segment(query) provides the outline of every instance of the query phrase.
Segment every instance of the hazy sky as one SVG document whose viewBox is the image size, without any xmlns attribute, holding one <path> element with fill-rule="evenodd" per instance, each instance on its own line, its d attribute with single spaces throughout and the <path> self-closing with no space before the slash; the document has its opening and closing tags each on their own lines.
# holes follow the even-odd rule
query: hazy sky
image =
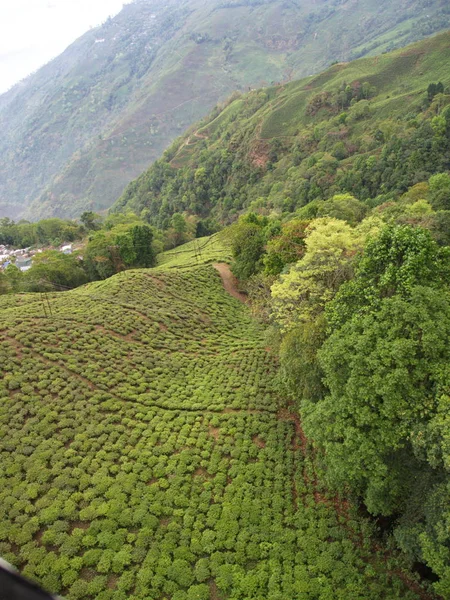
<svg viewBox="0 0 450 600">
<path fill-rule="evenodd" d="M 78 37 L 84 33 L 91 27 L 102 23 L 110 15 L 118 14 L 126 0 L 0 0 L 0 95 L 17 82 L 59 54 Z"/>
</svg>

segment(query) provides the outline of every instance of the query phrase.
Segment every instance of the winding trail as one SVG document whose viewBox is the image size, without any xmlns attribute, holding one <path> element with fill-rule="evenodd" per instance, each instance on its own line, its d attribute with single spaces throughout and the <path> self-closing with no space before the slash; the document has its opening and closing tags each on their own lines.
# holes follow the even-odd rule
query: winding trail
<svg viewBox="0 0 450 600">
<path fill-rule="evenodd" d="M 247 296 L 239 291 L 238 287 L 238 283 L 236 277 L 232 273 L 230 267 L 227 263 L 214 263 L 213 266 L 219 273 L 221 277 L 225 290 L 231 295 L 243 303 L 247 303 Z"/>
</svg>

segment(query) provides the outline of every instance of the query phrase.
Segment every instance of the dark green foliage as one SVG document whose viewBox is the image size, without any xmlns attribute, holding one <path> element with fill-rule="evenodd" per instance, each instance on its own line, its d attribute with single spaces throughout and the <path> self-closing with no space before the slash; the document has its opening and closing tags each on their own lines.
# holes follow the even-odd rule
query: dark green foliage
<svg viewBox="0 0 450 600">
<path fill-rule="evenodd" d="M 417 464 L 427 427 L 435 412 L 442 372 L 449 360 L 450 320 L 450 305 L 446 296 L 429 288 L 417 287 L 412 289 L 410 299 L 406 300 L 397 295 L 383 300 L 377 310 L 366 316 L 356 315 L 328 338 L 319 353 L 320 363 L 325 373 L 325 382 L 330 391 L 328 396 L 309 412 L 307 427 L 318 444 L 325 448 L 330 477 L 348 484 L 362 494 L 370 511 L 376 514 L 390 514 L 404 511 L 422 469 Z"/>
<path fill-rule="evenodd" d="M 438 82 L 440 83 L 430 83 L 427 89 L 427 94 L 429 102 L 431 102 L 436 95 L 442 93 L 444 93 L 444 86 L 442 82 Z"/>
<path fill-rule="evenodd" d="M 136 225 L 131 230 L 131 238 L 136 256 L 134 266 L 136 266 L 148 268 L 154 266 L 156 258 L 152 247 L 153 237 L 152 229 L 146 225 Z"/>
<path fill-rule="evenodd" d="M 264 253 L 265 237 L 265 228 L 268 223 L 267 219 L 259 218 L 252 213 L 242 218 L 228 230 L 231 238 L 231 246 L 234 260 L 233 265 L 233 272 L 239 279 L 246 280 L 259 271 L 262 265 L 262 258 Z"/>
<path fill-rule="evenodd" d="M 8 218 L 2 218 L 0 221 L 0 244 L 5 245 L 9 245 L 18 248 L 23 248 L 35 245 L 45 245 L 52 244 L 57 245 L 64 242 L 70 242 L 82 238 L 85 233 L 84 227 L 73 221 L 66 221 L 59 219 L 50 219 L 42 220 L 36 223 L 30 223 L 26 221 L 21 221 L 16 223 Z"/>
<path fill-rule="evenodd" d="M 81 214 L 80 220 L 83 224 L 87 230 L 91 231 L 100 229 L 101 223 L 101 217 L 97 214 L 92 211 L 86 211 Z"/>
<path fill-rule="evenodd" d="M 91 280 L 105 279 L 127 268 L 134 267 L 149 267 L 154 266 L 156 259 L 156 252 L 153 246 L 154 237 L 153 231 L 148 225 L 136 224 L 131 219 L 131 223 L 125 223 L 116 224 L 110 229 L 98 231 L 92 235 L 85 249 L 83 257 L 84 261 L 84 266 Z M 104 226 L 109 226 L 107 221 Z"/>
<path fill-rule="evenodd" d="M 402 548 L 418 560 L 425 560 L 436 573 L 448 579 L 448 573 L 434 549 L 448 544 L 448 536 L 444 533 L 448 510 L 441 494 L 448 481 L 448 447 L 445 441 L 442 418 L 448 411 L 448 397 L 442 395 L 449 381 L 450 306 L 448 288 L 440 291 L 418 286 L 412 290 L 410 298 L 406 300 L 397 295 L 383 300 L 377 311 L 361 317 L 356 316 L 331 335 L 318 354 L 329 394 L 316 405 L 305 409 L 305 429 L 325 452 L 328 475 L 338 486 L 348 486 L 362 496 L 367 507 L 372 514 L 401 515 L 395 535 Z M 448 582 L 442 588 L 447 590 Z"/>
<path fill-rule="evenodd" d="M 409 298 L 415 286 L 431 286 L 438 289 L 448 284 L 450 280 L 450 247 L 441 248 L 432 238 L 429 232 L 423 229 L 409 226 L 392 226 L 384 228 L 379 237 L 368 243 L 355 269 L 355 277 L 350 281 L 342 285 L 336 297 L 327 307 L 328 322 L 334 328 L 338 328 L 354 316 L 377 308 L 383 299 L 397 294 L 404 298 Z"/>
<path fill-rule="evenodd" d="M 281 373 L 284 383 L 299 403 L 305 401 L 316 402 L 325 396 L 326 388 L 323 383 L 323 372 L 317 357 L 317 353 L 326 338 L 326 324 L 323 316 L 311 321 L 292 330 L 284 336 L 280 348 Z"/>
<path fill-rule="evenodd" d="M 283 224 L 280 231 L 273 230 L 265 237 L 270 237 L 266 246 L 266 254 L 264 257 L 264 273 L 267 275 L 278 275 L 287 265 L 295 263 L 302 258 L 305 251 L 305 244 L 306 230 L 309 222 L 303 220 L 295 219 Z"/>
<path fill-rule="evenodd" d="M 429 181 L 430 193 L 430 200 L 432 205 L 435 210 L 450 210 L 450 175 L 447 173 L 440 173 L 431 177 Z"/>
<path fill-rule="evenodd" d="M 100 232 L 92 237 L 87 246 L 84 252 L 83 258 L 86 271 L 91 280 L 101 279 L 105 279 L 111 276 L 120 270 L 121 262 L 116 262 L 119 257 L 117 250 L 117 246 L 112 244 L 112 240 L 108 239 L 104 232 Z"/>
</svg>

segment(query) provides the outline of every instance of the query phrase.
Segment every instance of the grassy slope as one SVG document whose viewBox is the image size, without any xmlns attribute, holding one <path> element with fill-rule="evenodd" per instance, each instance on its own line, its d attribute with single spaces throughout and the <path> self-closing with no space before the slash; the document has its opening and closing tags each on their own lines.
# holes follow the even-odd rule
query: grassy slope
<svg viewBox="0 0 450 600">
<path fill-rule="evenodd" d="M 167 260 L 168 269 L 128 271 L 108 280 L 44 298 L 37 294 L 1 297 L 0 345 L 2 377 L 0 384 L 0 554 L 34 579 L 70 598 L 168 598 L 180 600 L 233 598 L 266 599 L 321 598 L 374 600 L 399 598 L 418 599 L 368 543 L 366 525 L 345 505 L 334 502 L 316 479 L 310 453 L 299 423 L 279 396 L 275 382 L 276 366 L 265 348 L 261 329 L 249 318 L 248 309 L 225 293 L 218 275 L 210 265 L 178 270 Z"/>
<path fill-rule="evenodd" d="M 348 63 L 339 63 L 318 75 L 276 87 L 252 92 L 234 101 L 223 110 L 202 121 L 192 132 L 177 140 L 160 163 L 168 163 L 176 169 L 204 166 L 204 149 L 211 153 L 228 150 L 237 162 L 247 164 L 255 175 L 249 187 L 245 179 L 239 183 L 239 194 L 248 201 L 267 194 L 274 181 L 287 188 L 284 196 L 290 196 L 289 181 L 291 177 L 304 176 L 310 166 L 308 157 L 318 149 L 329 153 L 335 141 L 343 140 L 349 149 L 350 156 L 342 160 L 340 167 L 352 165 L 361 154 L 380 154 L 383 142 L 377 142 L 376 131 L 387 127 L 401 136 L 407 125 L 400 122 L 409 114 L 413 117 L 419 112 L 429 83 L 441 81 L 446 85 L 450 85 L 450 76 L 447 67 L 450 57 L 450 33 L 446 32 L 397 51 L 372 58 L 364 58 Z M 352 107 L 345 110 L 350 116 L 345 126 L 337 122 L 337 115 L 323 110 L 311 117 L 306 110 L 309 100 L 320 92 L 333 92 L 343 85 L 355 82 L 368 82 L 376 88 L 376 95 L 370 99 L 369 116 L 361 119 L 352 117 Z M 150 169 L 130 185 L 116 204 L 117 209 L 128 208 L 138 211 L 152 203 L 153 215 L 158 209 L 158 196 L 148 183 L 155 172 L 155 166 Z M 264 167 L 269 161 L 270 149 L 275 142 L 283 148 L 280 160 L 269 173 Z M 298 162 L 294 162 L 293 153 L 296 144 L 303 154 Z M 181 200 L 172 193 L 178 211 L 184 209 Z M 229 178 L 224 187 L 227 194 Z M 298 169 L 289 171 L 294 165 Z"/>
<path fill-rule="evenodd" d="M 441 0 L 405 0 L 402 4 L 386 2 L 382 8 L 376 0 L 337 3 L 333 0 L 283 3 L 279 0 L 204 3 L 200 0 L 156 0 L 128 5 L 117 17 L 82 37 L 58 58 L 0 98 L 0 216 L 22 214 L 34 218 L 52 215 L 77 216 L 86 208 L 103 209 L 109 207 L 127 184 L 159 156 L 168 143 L 235 89 L 244 90 L 319 71 L 335 60 L 347 60 L 356 54 L 379 52 L 396 43 L 404 44 L 450 25 L 450 14 Z"/>
<path fill-rule="evenodd" d="M 209 237 L 198 238 L 181 246 L 158 255 L 158 269 L 185 268 L 197 266 L 201 264 L 209 264 L 215 262 L 231 262 L 231 249 L 217 234 Z"/>
</svg>

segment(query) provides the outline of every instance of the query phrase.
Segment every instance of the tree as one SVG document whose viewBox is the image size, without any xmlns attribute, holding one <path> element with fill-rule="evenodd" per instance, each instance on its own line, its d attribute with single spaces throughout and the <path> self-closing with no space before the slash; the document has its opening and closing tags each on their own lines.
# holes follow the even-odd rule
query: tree
<svg viewBox="0 0 450 600">
<path fill-rule="evenodd" d="M 265 217 L 261 218 L 250 212 L 246 217 L 241 217 L 238 222 L 229 228 L 227 235 L 230 239 L 234 261 L 232 267 L 233 272 L 240 280 L 246 280 L 259 271 L 262 267 L 262 259 L 264 254 L 265 238 L 265 234 L 264 229 L 269 222 Z"/>
<path fill-rule="evenodd" d="M 315 402 L 324 397 L 326 389 L 323 383 L 323 372 L 317 358 L 317 353 L 326 338 L 326 323 L 322 314 L 314 319 L 298 325 L 283 336 L 279 352 L 281 377 L 288 390 L 298 401 L 300 406 L 306 401 Z"/>
<path fill-rule="evenodd" d="M 152 245 L 153 239 L 153 233 L 151 228 L 147 225 L 136 225 L 131 230 L 131 237 L 135 254 L 136 254 L 135 265 L 147 268 L 154 266 L 156 258 Z"/>
<path fill-rule="evenodd" d="M 7 282 L 8 287 L 12 292 L 16 292 L 23 291 L 22 286 L 23 278 L 23 274 L 15 265 L 11 264 L 6 267 L 4 271 Z"/>
<path fill-rule="evenodd" d="M 437 290 L 427 287 L 412 287 L 407 300 L 398 295 L 385 297 L 374 312 L 361 315 L 357 313 L 326 340 L 318 354 L 329 393 L 322 401 L 307 407 L 303 414 L 306 431 L 323 450 L 326 456 L 328 474 L 333 483 L 341 487 L 347 485 L 362 496 L 370 512 L 387 515 L 404 511 L 409 500 L 419 486 L 419 480 L 427 467 L 427 458 L 421 447 L 430 439 L 428 428 L 436 412 L 443 374 L 447 373 L 450 356 L 450 304 L 448 290 Z"/>
<path fill-rule="evenodd" d="M 318 204 L 317 217 L 328 216 L 337 219 L 345 220 L 349 225 L 355 225 L 363 220 L 363 219 L 367 213 L 367 206 L 349 194 L 338 194 L 327 200 Z"/>
<path fill-rule="evenodd" d="M 435 83 L 430 83 L 427 89 L 427 93 L 428 101 L 431 102 L 436 95 L 444 92 L 444 86 L 442 82 L 438 82 L 437 84 Z"/>
<path fill-rule="evenodd" d="M 264 258 L 264 271 L 266 275 L 278 275 L 283 269 L 287 265 L 295 263 L 301 259 L 305 252 L 306 246 L 305 244 L 306 232 L 309 222 L 301 219 L 294 219 L 282 225 L 280 234 L 269 240 L 266 246 L 266 255 Z"/>
<path fill-rule="evenodd" d="M 188 237 L 187 233 L 188 227 L 185 217 L 180 213 L 174 213 L 170 221 L 170 227 L 167 232 L 166 239 L 168 243 L 168 247 L 173 248 L 184 243 L 188 241 Z"/>
<path fill-rule="evenodd" d="M 23 279 L 25 287 L 30 291 L 39 291 L 62 290 L 77 287 L 87 282 L 88 278 L 78 259 L 73 255 L 67 255 L 61 252 L 54 250 L 49 250 L 35 256 L 31 267 L 25 274 Z"/>
<path fill-rule="evenodd" d="M 432 176 L 429 180 L 430 199 L 432 205 L 435 210 L 450 210 L 450 175 L 447 173 L 440 173 Z"/>
<path fill-rule="evenodd" d="M 92 280 L 105 279 L 113 275 L 118 271 L 114 261 L 114 257 L 111 251 L 112 242 L 109 235 L 108 237 L 105 232 L 101 231 L 95 234 L 90 240 L 85 249 L 83 258 L 85 267 L 89 277 Z"/>
<path fill-rule="evenodd" d="M 0 295 L 5 294 L 9 291 L 9 285 L 7 277 L 3 272 L 0 272 Z"/>
<path fill-rule="evenodd" d="M 95 231 L 100 229 L 101 225 L 101 220 L 102 220 L 101 216 L 96 213 L 92 211 L 85 211 L 80 215 L 80 220 L 88 231 Z"/>
<path fill-rule="evenodd" d="M 358 251 L 362 249 L 365 238 L 360 232 L 341 220 L 329 218 L 321 218 L 311 222 L 307 230 L 307 236 L 305 240 L 306 250 L 304 257 L 298 262 L 272 286 L 273 310 L 273 318 L 283 331 L 287 331 L 292 328 L 315 318 L 323 312 L 325 306 L 334 296 L 342 283 L 351 277 L 353 270 L 353 262 Z"/>
<path fill-rule="evenodd" d="M 367 312 L 379 306 L 382 299 L 398 294 L 405 298 L 409 296 L 413 288 L 418 285 L 432 286 L 438 288 L 445 285 L 450 275 L 450 248 L 440 248 L 432 238 L 430 232 L 421 228 L 405 225 L 384 227 L 378 237 L 368 242 L 363 254 L 356 266 L 354 278 L 341 287 L 333 302 L 327 308 L 328 323 L 336 330 L 357 313 Z"/>
</svg>

